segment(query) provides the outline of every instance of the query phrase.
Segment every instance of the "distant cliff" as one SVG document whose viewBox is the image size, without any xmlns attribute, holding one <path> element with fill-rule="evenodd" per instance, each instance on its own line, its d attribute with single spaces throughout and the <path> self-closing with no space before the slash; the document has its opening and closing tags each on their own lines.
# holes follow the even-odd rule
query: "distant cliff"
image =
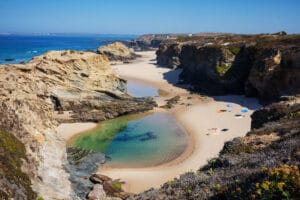
<svg viewBox="0 0 300 200">
<path fill-rule="evenodd" d="M 1 160 L 0 165 L 0 195 L 1 199 L 13 198 L 18 199 L 34 199 L 40 194 L 46 199 L 77 199 L 70 182 L 70 175 L 65 169 L 68 165 L 65 144 L 55 130 L 59 122 L 68 122 L 99 121 L 130 113 L 134 113 L 151 109 L 156 105 L 152 99 L 134 98 L 126 94 L 126 82 L 117 76 L 109 65 L 108 57 L 91 52 L 69 51 L 51 51 L 45 54 L 33 58 L 28 64 L 0 65 L 0 133 L 6 137 L 0 137 L 0 156 Z M 9 162 L 3 160 L 8 158 Z M 16 151 L 14 156 L 12 151 Z"/>
<path fill-rule="evenodd" d="M 237 94 L 245 94 L 249 96 L 257 96 L 265 100 L 271 100 L 283 95 L 289 95 L 298 94 L 300 90 L 299 70 L 300 66 L 300 36 L 276 36 L 272 35 L 252 36 L 228 35 L 217 36 L 197 37 L 183 40 L 176 40 L 172 42 L 165 42 L 161 44 L 157 52 L 157 64 L 174 68 L 179 67 L 183 69 L 181 75 L 181 81 L 192 85 L 195 91 L 203 92 L 216 95 L 234 93 Z"/>
</svg>

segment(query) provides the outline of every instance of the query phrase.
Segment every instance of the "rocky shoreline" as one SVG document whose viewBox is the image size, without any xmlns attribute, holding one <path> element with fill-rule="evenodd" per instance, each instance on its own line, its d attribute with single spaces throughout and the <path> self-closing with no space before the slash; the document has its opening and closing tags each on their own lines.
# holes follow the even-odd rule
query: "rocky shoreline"
<svg viewBox="0 0 300 200">
<path fill-rule="evenodd" d="M 277 35 L 258 35 L 254 36 L 221 34 L 219 35 L 193 36 L 174 35 L 157 37 L 149 35 L 141 39 L 145 42 L 138 45 L 158 47 L 157 56 L 158 64 L 174 68 L 182 68 L 180 82 L 192 85 L 191 91 L 209 94 L 244 94 L 248 96 L 256 96 L 266 103 L 275 102 L 252 114 L 252 128 L 246 137 L 227 142 L 217 158 L 211 160 L 197 171 L 184 174 L 179 178 L 166 183 L 159 189 L 152 189 L 140 194 L 128 196 L 119 189 L 116 193 L 123 199 L 214 199 L 259 199 L 274 194 L 273 198 L 279 198 L 285 195 L 292 198 L 299 198 L 299 173 L 300 159 L 299 155 L 300 91 L 300 63 L 300 39 L 298 35 L 285 36 Z M 123 46 L 119 44 L 107 47 L 114 50 L 99 49 L 98 53 L 75 51 L 52 51 L 33 58 L 29 63 L 0 65 L 0 128 L 1 138 L 0 157 L 7 165 L 0 164 L 0 197 L 4 199 L 14 198 L 19 199 L 81 199 L 86 198 L 97 199 L 94 194 L 100 194 L 102 199 L 119 199 L 105 196 L 103 178 L 94 185 L 88 179 L 99 164 L 104 162 L 105 158 L 103 155 L 78 149 L 66 149 L 64 142 L 55 129 L 61 122 L 96 122 L 117 117 L 123 115 L 151 110 L 158 105 L 150 98 L 133 98 L 126 93 L 126 81 L 122 79 L 111 69 L 108 57 L 126 62 L 137 57 L 130 50 L 123 52 Z M 281 173 L 289 172 L 288 176 L 295 176 L 297 180 L 280 177 L 280 182 L 271 175 L 273 171 Z M 106 188 L 115 184 L 119 185 L 119 181 L 107 180 Z M 285 192 L 279 192 L 269 185 L 273 183 Z M 86 197 L 89 187 L 94 187 L 91 197 Z M 13 160 L 9 159 L 10 155 L 15 156 Z M 289 185 L 285 188 L 282 184 Z"/>
<path fill-rule="evenodd" d="M 69 180 L 70 176 L 65 170 L 68 166 L 65 144 L 55 130 L 59 122 L 72 122 L 99 121 L 116 117 L 121 115 L 140 112 L 152 109 L 157 104 L 151 99 L 133 98 L 126 93 L 126 83 L 116 75 L 110 67 L 108 57 L 90 52 L 69 51 L 51 51 L 45 54 L 33 58 L 29 63 L 21 64 L 1 65 L 0 69 L 1 117 L 0 129 L 6 134 L 11 134 L 24 145 L 26 151 L 21 170 L 25 173 L 24 180 L 30 178 L 32 186 L 21 186 L 22 182 L 16 181 L 6 173 L 1 176 L 7 181 L 1 182 L 1 198 L 15 197 L 26 199 L 41 196 L 45 199 L 77 199 L 76 195 Z"/>
<path fill-rule="evenodd" d="M 189 172 L 167 182 L 159 189 L 152 189 L 130 197 L 129 199 L 140 200 L 145 199 L 149 200 L 166 199 L 272 199 L 296 199 L 300 197 L 299 189 L 299 173 L 300 159 L 299 155 L 300 145 L 299 135 L 300 111 L 299 91 L 300 87 L 300 73 L 299 35 L 284 36 L 274 35 L 226 35 L 178 38 L 171 41 L 162 42 L 157 52 L 157 64 L 177 69 L 182 67 L 181 83 L 187 83 L 192 85 L 191 91 L 216 95 L 229 94 L 244 94 L 248 96 L 257 96 L 267 106 L 253 113 L 251 130 L 246 137 L 238 138 L 226 143 L 218 157 L 210 160 L 207 164 L 195 172 Z"/>
</svg>

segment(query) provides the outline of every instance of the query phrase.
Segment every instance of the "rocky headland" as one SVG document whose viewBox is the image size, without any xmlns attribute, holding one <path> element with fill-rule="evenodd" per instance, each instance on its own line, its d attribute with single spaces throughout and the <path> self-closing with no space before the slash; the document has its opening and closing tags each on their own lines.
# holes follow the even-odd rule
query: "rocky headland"
<svg viewBox="0 0 300 200">
<path fill-rule="evenodd" d="M 297 35 L 288 35 L 284 36 L 274 35 L 231 35 L 225 34 L 225 35 L 194 37 L 180 37 L 172 41 L 166 41 L 161 44 L 157 52 L 157 64 L 174 68 L 182 68 L 181 79 L 182 83 L 187 83 L 192 85 L 194 91 L 216 95 L 229 94 L 245 94 L 248 96 L 257 96 L 261 99 L 268 101 L 272 101 L 281 96 L 299 94 L 300 90 L 299 71 L 300 49 L 300 37 Z"/>
<path fill-rule="evenodd" d="M 187 83 L 191 85 L 191 91 L 216 95 L 227 94 L 244 94 L 248 96 L 255 96 L 266 103 L 265 107 L 256 111 L 252 115 L 251 131 L 244 137 L 237 138 L 224 144 L 223 148 L 218 157 L 209 160 L 207 165 L 200 167 L 198 171 L 189 172 L 167 182 L 159 189 L 151 189 L 140 194 L 132 196 L 128 199 L 145 199 L 149 200 L 168 199 L 275 199 L 298 199 L 300 195 L 300 177 L 299 173 L 300 159 L 299 155 L 300 145 L 300 131 L 299 127 L 300 121 L 300 75 L 300 50 L 299 45 L 300 39 L 299 35 L 250 35 L 226 35 L 198 37 L 182 37 L 175 40 L 162 42 L 157 52 L 157 64 L 168 67 L 182 69 L 180 83 Z"/>
<path fill-rule="evenodd" d="M 78 197 L 70 180 L 70 168 L 67 158 L 65 143 L 54 129 L 62 122 L 82 122 L 91 121 L 95 122 L 116 117 L 121 115 L 149 110 L 155 106 L 155 102 L 151 99 L 139 98 L 133 98 L 126 93 L 126 81 L 118 77 L 111 68 L 107 56 L 94 53 L 68 50 L 69 51 L 51 51 L 40 56 L 34 57 L 29 63 L 5 65 L 0 65 L 0 97 L 1 101 L 0 108 L 1 113 L 0 122 L 1 138 L 0 153 L 1 161 L 0 170 L 1 176 L 0 183 L 1 187 L 0 192 L 1 199 L 34 199 L 41 196 L 45 199 L 77 199 Z"/>
</svg>

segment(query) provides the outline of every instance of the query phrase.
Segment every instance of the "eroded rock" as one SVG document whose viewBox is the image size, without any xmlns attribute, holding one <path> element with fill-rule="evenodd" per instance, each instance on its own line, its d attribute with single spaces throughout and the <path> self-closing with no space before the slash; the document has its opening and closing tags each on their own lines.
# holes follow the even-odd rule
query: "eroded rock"
<svg viewBox="0 0 300 200">
<path fill-rule="evenodd" d="M 97 51 L 98 53 L 102 55 L 106 55 L 109 59 L 111 61 L 120 61 L 127 62 L 134 59 L 138 57 L 133 51 L 120 42 L 114 42 L 104 46 L 100 46 Z"/>
<path fill-rule="evenodd" d="M 126 92 L 126 82 L 118 77 L 111 68 L 107 57 L 91 52 L 69 51 L 49 51 L 51 52 L 33 58 L 29 63 L 22 64 L 0 65 L 0 129 L 4 131 L 8 134 L 12 134 L 24 144 L 26 152 L 26 158 L 23 163 L 22 170 L 30 177 L 32 185 L 32 189 L 45 199 L 74 199 L 78 198 L 74 192 L 71 184 L 69 175 L 65 170 L 68 166 L 67 156 L 64 142 L 55 130 L 60 122 L 98 121 L 116 117 L 121 115 L 143 111 L 154 108 L 155 103 L 151 99 L 136 99 L 129 96 Z M 102 113 L 103 118 L 96 117 L 97 113 Z"/>
</svg>

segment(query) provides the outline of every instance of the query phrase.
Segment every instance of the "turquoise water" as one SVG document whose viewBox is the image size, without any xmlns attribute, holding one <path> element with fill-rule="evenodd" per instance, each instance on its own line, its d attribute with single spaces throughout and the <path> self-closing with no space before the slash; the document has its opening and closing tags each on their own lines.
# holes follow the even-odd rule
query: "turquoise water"
<svg viewBox="0 0 300 200">
<path fill-rule="evenodd" d="M 28 61 L 33 57 L 44 53 L 50 50 L 63 50 L 67 49 L 78 50 L 91 50 L 95 51 L 100 45 L 105 45 L 113 41 L 124 41 L 133 39 L 137 37 L 133 35 L 101 35 L 97 34 L 79 35 L 54 34 L 50 35 L 0 35 L 0 64 L 9 63 L 16 63 Z M 5 59 L 11 60 L 9 61 Z"/>
<path fill-rule="evenodd" d="M 154 97 L 158 96 L 158 92 L 157 88 L 151 86 L 142 82 L 135 80 L 127 80 L 127 92 L 131 95 L 135 97 Z"/>
<path fill-rule="evenodd" d="M 140 115 L 134 115 L 101 122 L 97 128 L 82 134 L 76 136 L 69 141 L 69 146 L 82 147 L 80 148 L 90 149 L 104 153 L 111 158 L 106 165 L 113 167 L 136 167 L 153 166 L 173 160 L 183 153 L 188 143 L 188 138 L 181 126 L 176 121 L 173 116 L 167 113 L 154 113 L 156 114 Z"/>
</svg>

